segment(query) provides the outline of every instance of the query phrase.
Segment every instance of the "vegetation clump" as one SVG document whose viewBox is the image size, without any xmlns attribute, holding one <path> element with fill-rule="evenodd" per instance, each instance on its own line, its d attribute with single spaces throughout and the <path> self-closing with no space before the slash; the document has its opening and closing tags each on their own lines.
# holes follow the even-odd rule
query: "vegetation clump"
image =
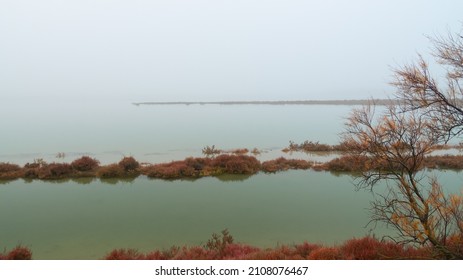
<svg viewBox="0 0 463 280">
<path fill-rule="evenodd" d="M 300 169 L 305 170 L 310 168 L 311 167 L 311 163 L 307 161 L 303 160 L 293 159 L 288 159 L 281 157 L 274 160 L 271 160 L 263 162 L 261 166 L 262 171 L 266 172 L 267 173 L 273 173 L 281 171 L 285 171 L 291 169 Z"/>
<path fill-rule="evenodd" d="M 139 167 L 140 166 L 139 162 L 132 157 L 125 157 L 117 164 L 127 173 L 135 173 Z"/>
<path fill-rule="evenodd" d="M 155 164 L 147 167 L 143 169 L 143 174 L 151 178 L 170 179 L 178 179 L 186 177 L 199 177 L 201 171 L 203 166 L 198 165 L 196 169 L 192 166 L 186 161 L 174 161 L 169 163 Z"/>
<path fill-rule="evenodd" d="M 20 166 L 15 164 L 7 163 L 2 162 L 1 164 L 0 162 L 0 179 L 5 180 L 11 180 L 19 178 L 22 176 L 21 168 Z"/>
<path fill-rule="evenodd" d="M 192 178 L 197 178 L 207 176 L 214 176 L 222 174 L 256 174 L 260 169 L 260 162 L 254 157 L 243 155 L 233 155 L 223 154 L 211 159 L 212 158 L 188 158 L 182 161 L 174 161 L 169 163 L 165 163 L 150 165 L 143 168 L 142 173 L 151 178 L 171 179 Z"/>
<path fill-rule="evenodd" d="M 463 168 L 463 156 L 461 155 L 444 155 L 442 156 L 429 156 L 425 158 L 424 164 L 427 168 L 434 169 L 441 169 L 462 170 Z"/>
<path fill-rule="evenodd" d="M 41 179 L 48 180 L 70 178 L 73 173 L 74 172 L 70 164 L 66 163 L 49 163 L 51 164 L 46 164 L 37 169 L 38 173 L 36 173 L 39 179 Z"/>
<path fill-rule="evenodd" d="M 125 175 L 124 168 L 123 170 L 119 164 L 111 164 L 106 166 L 100 167 L 96 173 L 96 175 L 97 177 L 106 179 L 111 178 L 117 178 L 124 177 Z"/>
<path fill-rule="evenodd" d="M 283 149 L 282 151 L 285 152 L 344 152 L 348 150 L 348 147 L 346 143 L 342 142 L 340 144 L 334 145 L 323 144 L 317 141 L 318 142 L 308 141 L 307 140 L 300 144 L 295 143 L 291 140 L 288 147 Z"/>
<path fill-rule="evenodd" d="M 260 162 L 256 158 L 252 156 L 240 155 L 229 155 L 225 154 L 216 157 L 212 162 L 212 166 L 218 169 L 219 173 L 238 174 L 253 174 L 257 173 L 260 169 Z"/>
<path fill-rule="evenodd" d="M 72 168 L 78 171 L 84 172 L 86 171 L 90 171 L 94 170 L 99 167 L 99 161 L 88 156 L 82 156 L 81 158 L 74 160 L 71 164 Z"/>
<path fill-rule="evenodd" d="M 340 245 L 336 246 L 326 246 L 305 242 L 289 246 L 283 245 L 272 248 L 263 249 L 244 244 L 235 243 L 233 238 L 226 229 L 219 234 L 213 234 L 211 238 L 207 241 L 205 246 L 189 246 L 180 247 L 174 246 L 167 250 L 156 250 L 145 254 L 134 249 L 117 249 L 108 253 L 104 258 L 108 260 L 219 260 L 235 259 L 236 260 L 372 260 L 407 259 L 438 259 L 442 257 L 438 255 L 430 248 L 425 247 L 421 248 L 411 247 L 390 241 L 379 240 L 373 237 L 354 238 L 346 241 Z"/>
<path fill-rule="evenodd" d="M 32 258 L 32 252 L 29 248 L 22 246 L 17 246 L 11 250 L 7 252 L 0 253 L 0 260 L 31 260 Z"/>
<path fill-rule="evenodd" d="M 318 171 L 325 171 L 347 173 L 360 176 L 363 172 L 374 171 L 389 172 L 401 169 L 401 165 L 396 162 L 384 160 L 380 157 L 371 157 L 364 154 L 358 154 L 352 148 L 350 152 L 324 163 L 314 163 L 300 159 L 288 159 L 281 157 L 261 163 L 256 157 L 243 154 L 223 154 L 213 157 L 189 157 L 183 160 L 154 164 L 141 164 L 132 157 L 124 157 L 117 163 L 100 166 L 99 161 L 88 156 L 84 156 L 69 163 L 48 163 L 41 159 L 37 159 L 30 163 L 26 163 L 23 167 L 9 163 L 0 163 L 0 180 L 31 179 L 54 180 L 75 178 L 94 177 L 105 179 L 118 179 L 135 178 L 141 174 L 151 178 L 156 178 L 170 180 L 190 178 L 199 178 L 209 176 L 217 176 L 229 174 L 252 175 L 259 172 L 272 173 L 289 170 L 303 170 L 312 169 Z M 463 170 L 463 155 L 443 155 L 441 156 L 426 156 L 416 167 L 417 171 L 424 168 L 435 169 L 442 169 Z"/>
</svg>

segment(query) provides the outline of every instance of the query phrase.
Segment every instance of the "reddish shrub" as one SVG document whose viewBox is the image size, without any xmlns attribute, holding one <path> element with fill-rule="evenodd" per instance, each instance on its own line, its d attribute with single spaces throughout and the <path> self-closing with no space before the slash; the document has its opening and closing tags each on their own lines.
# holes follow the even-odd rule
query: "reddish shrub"
<svg viewBox="0 0 463 280">
<path fill-rule="evenodd" d="M 198 175 L 199 173 L 195 171 L 194 167 L 189 166 L 183 161 L 175 161 L 170 163 L 156 164 L 145 168 L 143 172 L 146 175 L 151 178 L 172 179 L 177 179 L 185 177 L 193 177 Z"/>
<path fill-rule="evenodd" d="M 137 170 L 140 165 L 138 161 L 137 161 L 132 157 L 125 157 L 117 164 L 126 172 L 132 172 Z"/>
<path fill-rule="evenodd" d="M 281 157 L 274 160 L 270 160 L 262 163 L 261 169 L 265 172 L 270 173 L 272 173 L 280 171 L 284 171 L 290 169 L 303 169 L 305 170 L 311 167 L 311 165 L 308 161 L 302 160 L 292 159 L 288 159 Z"/>
<path fill-rule="evenodd" d="M 154 251 L 153 251 L 146 254 L 145 256 L 147 260 L 167 260 L 171 258 L 171 256 L 170 255 L 165 253 L 158 250 Z"/>
<path fill-rule="evenodd" d="M 74 160 L 71 164 L 72 168 L 73 168 L 78 171 L 91 171 L 95 169 L 99 166 L 99 161 L 95 159 L 91 158 L 87 156 L 82 156 L 81 158 Z"/>
<path fill-rule="evenodd" d="M 20 170 L 22 168 L 19 165 L 8 163 L 1 162 L 0 165 L 0 174 L 5 173 L 15 172 Z"/>
<path fill-rule="evenodd" d="M 222 259 L 237 259 L 235 260 L 244 259 L 249 259 L 249 255 L 250 256 L 255 253 L 260 251 L 260 249 L 255 247 L 244 244 L 232 243 L 226 245 L 222 253 Z"/>
<path fill-rule="evenodd" d="M 215 251 L 205 249 L 205 248 L 197 246 L 193 246 L 195 247 L 184 247 L 177 252 L 172 259 L 179 260 L 206 260 L 221 259 Z"/>
<path fill-rule="evenodd" d="M 233 239 L 226 230 L 220 235 L 215 233 L 205 246 L 201 247 L 197 246 L 180 248 L 175 246 L 168 250 L 162 251 L 157 250 L 144 254 L 132 249 L 123 249 L 115 250 L 106 255 L 104 259 L 141 259 L 164 260 L 174 259 L 189 260 L 223 259 L 288 260 L 308 259 L 315 260 L 373 260 L 396 259 L 444 259 L 445 257 L 438 254 L 429 247 L 416 248 L 404 246 L 393 242 L 381 241 L 371 237 L 366 237 L 358 239 L 352 239 L 345 242 L 340 246 L 328 247 L 312 244 L 306 242 L 292 246 L 280 246 L 276 248 L 262 249 L 243 244 L 239 244 L 233 243 Z M 453 237 L 448 239 L 449 249 L 452 243 L 461 250 L 460 237 Z"/>
<path fill-rule="evenodd" d="M 330 171 L 339 172 L 360 172 L 368 170 L 371 166 L 371 161 L 368 157 L 364 156 L 359 156 L 347 155 L 339 158 L 336 158 L 322 165 L 321 169 Z"/>
<path fill-rule="evenodd" d="M 17 246 L 6 254 L 7 255 L 3 256 L 3 259 L 10 260 L 31 260 L 32 258 L 32 253 L 30 249 L 26 247 L 21 246 Z M 2 257 L 0 254 L 0 259 L 2 259 Z"/>
<path fill-rule="evenodd" d="M 313 260 L 342 260 L 346 258 L 342 255 L 342 252 L 338 249 L 340 248 L 332 247 L 323 247 L 316 249 L 311 252 L 308 257 L 308 259 Z"/>
<path fill-rule="evenodd" d="M 72 174 L 73 170 L 70 164 L 64 163 L 50 163 L 52 164 L 47 164 L 41 167 L 38 171 L 38 178 L 43 179 L 59 179 L 64 178 Z"/>
<path fill-rule="evenodd" d="M 19 165 L 8 163 L 0 163 L 0 179 L 3 180 L 12 180 L 17 179 L 23 176 L 23 173 L 21 168 Z"/>
<path fill-rule="evenodd" d="M 252 174 L 257 173 L 260 169 L 260 162 L 256 158 L 252 156 L 240 155 L 229 155 L 223 154 L 225 155 L 220 155 L 215 158 L 212 163 L 213 167 L 221 169 L 224 173 L 235 174 Z"/>
<path fill-rule="evenodd" d="M 321 246 L 319 245 L 306 242 L 303 242 L 305 243 L 295 245 L 295 249 L 297 254 L 301 256 L 302 258 L 307 259 L 311 252 L 312 252 L 315 250 L 320 248 Z"/>
<path fill-rule="evenodd" d="M 103 178 L 114 178 L 123 177 L 125 174 L 123 169 L 117 164 L 109 164 L 111 165 L 104 166 L 99 168 L 96 174 L 98 177 Z"/>
<path fill-rule="evenodd" d="M 462 170 L 463 168 L 463 156 L 461 155 L 443 155 L 441 156 L 429 156 L 425 158 L 424 163 L 427 168 L 436 169 L 441 169 Z"/>
<path fill-rule="evenodd" d="M 24 178 L 29 179 L 35 179 L 39 177 L 39 168 L 26 168 L 23 174 Z"/>
<path fill-rule="evenodd" d="M 294 247 L 282 246 L 281 246 L 277 248 L 261 250 L 253 254 L 248 255 L 246 259 L 270 260 L 295 260 L 302 259 L 302 257 L 301 256 L 297 254 L 297 252 Z"/>
<path fill-rule="evenodd" d="M 142 253 L 138 252 L 138 250 L 130 249 L 116 249 L 107 254 L 104 258 L 104 259 L 109 260 L 141 260 L 146 259 L 146 256 Z"/>
<path fill-rule="evenodd" d="M 209 158 L 197 158 L 189 157 L 184 160 L 184 161 L 187 166 L 191 167 L 195 170 L 197 171 L 201 171 L 211 165 L 212 160 Z"/>
<path fill-rule="evenodd" d="M 371 237 L 365 237 L 360 239 L 352 239 L 345 242 L 340 248 L 344 255 L 346 259 L 363 260 L 374 260 L 390 258 L 394 258 L 401 254 L 402 247 L 398 245 L 383 241 L 383 242 Z"/>
</svg>

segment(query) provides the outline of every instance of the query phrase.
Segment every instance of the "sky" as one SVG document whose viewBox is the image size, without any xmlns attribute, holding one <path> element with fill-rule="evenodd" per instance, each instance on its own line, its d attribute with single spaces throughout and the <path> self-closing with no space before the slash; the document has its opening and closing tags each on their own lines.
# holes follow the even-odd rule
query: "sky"
<svg viewBox="0 0 463 280">
<path fill-rule="evenodd" d="M 363 0 L 338 1 L 328 0 L 89 0 L 0 0 L 0 100 L 91 100 L 163 101 L 287 100 L 385 98 L 395 90 L 388 84 L 392 79 L 392 68 L 414 61 L 418 53 L 429 54 L 431 45 L 426 36 L 463 31 L 463 1 L 453 0 L 379 0 L 375 1 Z"/>
</svg>

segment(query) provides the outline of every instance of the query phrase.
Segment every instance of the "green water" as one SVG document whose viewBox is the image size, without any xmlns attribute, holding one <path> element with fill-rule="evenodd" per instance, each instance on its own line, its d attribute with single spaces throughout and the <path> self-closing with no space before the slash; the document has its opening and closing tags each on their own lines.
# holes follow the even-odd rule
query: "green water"
<svg viewBox="0 0 463 280">
<path fill-rule="evenodd" d="M 99 259 L 114 248 L 134 248 L 144 251 L 167 248 L 173 245 L 203 245 L 212 234 L 228 228 L 236 241 L 262 247 L 269 247 L 306 241 L 327 244 L 339 243 L 346 239 L 373 234 L 379 237 L 393 233 L 385 227 L 369 225 L 369 204 L 373 197 L 370 192 L 357 192 L 350 176 L 336 176 L 327 172 L 303 171 L 290 171 L 276 174 L 259 174 L 251 177 L 233 176 L 185 181 L 150 180 L 142 177 L 129 181 L 83 179 L 53 182 L 16 180 L 11 182 L 0 181 L 0 248 L 10 249 L 19 244 L 32 248 L 34 259 Z M 84 101 L 80 104 L 35 102 L 11 104 L 0 103 L 0 119 L 2 130 L 0 141 L 0 162 L 27 163 L 38 157 L 49 161 L 70 161 L 85 154 L 99 159 L 102 163 L 117 162 L 123 156 L 132 155 L 140 161 L 164 162 L 189 156 L 200 156 L 202 147 L 210 145 L 223 149 L 257 147 L 263 151 L 258 160 L 265 160 L 279 156 L 290 140 L 300 143 L 309 140 L 332 144 L 337 143 L 344 119 L 353 107 L 345 106 L 136 106 L 127 103 L 92 103 Z M 452 172 L 436 172 L 440 182 L 454 191 L 460 191 L 463 181 L 461 173 Z M 318 161 L 316 155 L 298 154 L 284 155 Z M 54 157 L 59 151 L 67 154 L 63 160 Z"/>
<path fill-rule="evenodd" d="M 371 195 L 366 192 L 355 192 L 349 176 L 337 177 L 325 172 L 303 171 L 290 171 L 271 175 L 260 174 L 247 178 L 236 176 L 225 178 L 205 178 L 194 181 L 168 181 L 139 178 L 131 182 L 117 182 L 103 183 L 98 180 L 83 183 L 72 181 L 56 183 L 37 181 L 29 183 L 19 180 L 0 185 L 0 241 L 2 247 L 10 248 L 19 244 L 30 246 L 36 259 L 98 259 L 114 248 L 135 248 L 145 251 L 157 248 L 168 248 L 173 245 L 203 245 L 211 234 L 228 228 L 237 241 L 263 247 L 271 247 L 281 244 L 290 244 L 304 241 L 328 243 L 339 242 L 352 237 L 368 234 L 370 229 L 365 227 L 368 221 L 368 205 Z M 382 235 L 386 230 L 377 228 L 374 232 Z"/>
</svg>

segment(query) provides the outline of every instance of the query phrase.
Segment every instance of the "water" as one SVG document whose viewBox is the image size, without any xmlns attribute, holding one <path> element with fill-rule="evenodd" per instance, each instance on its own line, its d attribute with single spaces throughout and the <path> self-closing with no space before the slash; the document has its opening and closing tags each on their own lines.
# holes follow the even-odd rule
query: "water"
<svg viewBox="0 0 463 280">
<path fill-rule="evenodd" d="M 129 181 L 82 179 L 53 182 L 16 180 L 11 182 L 0 181 L 0 248 L 11 248 L 19 244 L 30 246 L 36 259 L 99 259 L 114 248 L 136 248 L 144 251 L 167 248 L 173 245 L 203 245 L 212 234 L 228 228 L 237 241 L 261 247 L 270 247 L 307 241 L 317 243 L 338 244 L 347 239 L 373 234 L 380 237 L 393 232 L 383 227 L 367 226 L 369 219 L 368 207 L 373 195 L 367 192 L 355 192 L 351 176 L 335 176 L 327 172 L 303 171 L 289 171 L 276 174 L 259 174 L 251 177 L 235 176 L 178 181 L 152 180 L 142 177 Z M 48 161 L 70 161 L 84 154 L 92 155 L 103 163 L 115 162 L 125 155 L 132 155 L 140 161 L 163 162 L 190 156 L 200 156 L 202 147 L 212 145 L 224 149 L 256 147 L 264 151 L 258 158 L 263 160 L 281 155 L 281 150 L 292 140 L 297 143 L 309 140 L 332 144 L 338 143 L 344 119 L 352 108 L 348 106 L 157 106 L 135 106 L 129 103 L 65 103 L 26 102 L 19 104 L 0 103 L 0 119 L 2 130 L 0 142 L 0 160 L 23 164 L 40 157 Z M 463 184 L 462 174 L 451 172 L 437 172 L 440 182 L 458 192 Z M 291 156 L 315 160 L 318 156 L 296 153 Z M 63 160 L 55 157 L 59 151 L 67 154 Z"/>
<path fill-rule="evenodd" d="M 22 103 L 0 103 L 0 119 L 2 131 L 0 142 L 0 161 L 7 161 L 23 164 L 37 158 L 42 158 L 48 161 L 61 161 L 54 156 L 61 152 L 65 153 L 64 161 L 70 161 L 85 154 L 95 157 L 103 163 L 116 162 L 123 156 L 133 156 L 141 161 L 156 162 L 163 162 L 190 156 L 200 156 L 202 148 L 213 145 L 222 149 L 246 148 L 251 149 L 256 147 L 267 152 L 260 155 L 263 159 L 276 156 L 275 152 L 280 152 L 291 140 L 297 143 L 309 140 L 332 144 L 339 143 L 338 133 L 342 130 L 344 119 L 352 108 L 348 106 L 274 106 L 257 105 L 229 106 L 224 105 L 136 106 L 129 103 L 110 102 L 106 103 L 98 102 L 67 103 L 61 102 L 28 102 Z"/>
<path fill-rule="evenodd" d="M 365 227 L 369 218 L 366 209 L 371 196 L 368 192 L 355 192 L 348 176 L 335 177 L 325 172 L 303 171 L 291 171 L 272 175 L 261 174 L 246 178 L 235 176 L 224 178 L 205 178 L 194 181 L 168 181 L 140 178 L 130 182 L 103 183 L 98 180 L 85 183 L 73 181 L 55 183 L 36 181 L 29 183 L 18 180 L 0 186 L 0 219 L 2 226 L 0 237 L 2 246 L 10 248 L 18 244 L 30 246 L 36 259 L 98 259 L 114 248 L 137 248 L 145 251 L 158 248 L 168 248 L 173 245 L 203 245 L 211 234 L 228 228 L 237 241 L 263 247 L 273 247 L 279 244 L 289 244 L 307 241 L 331 244 L 356 236 L 365 236 L 371 228 Z"/>
</svg>

